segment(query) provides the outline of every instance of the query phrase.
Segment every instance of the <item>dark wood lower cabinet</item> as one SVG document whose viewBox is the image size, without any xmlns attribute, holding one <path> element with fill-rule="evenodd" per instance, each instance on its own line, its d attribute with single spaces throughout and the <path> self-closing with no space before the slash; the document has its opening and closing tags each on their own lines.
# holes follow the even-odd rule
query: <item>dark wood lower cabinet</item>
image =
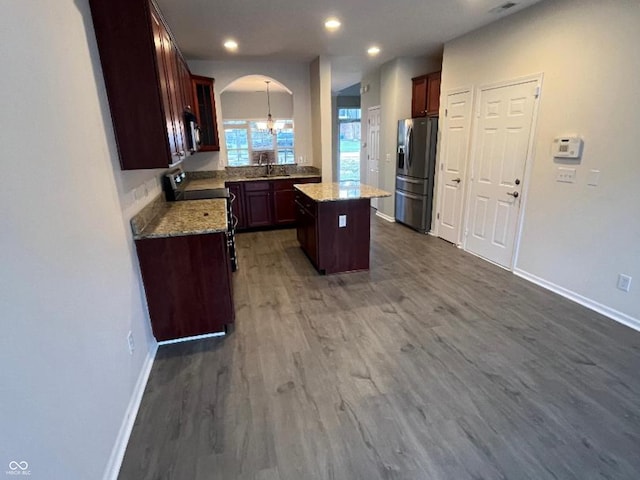
<svg viewBox="0 0 640 480">
<path fill-rule="evenodd" d="M 370 199 L 345 200 L 328 202 L 316 202 L 300 192 L 296 192 L 297 236 L 302 248 L 318 271 L 326 274 L 369 269 L 370 229 Z M 345 216 L 346 224 L 340 227 L 340 216 Z"/>
<path fill-rule="evenodd" d="M 232 295 L 232 282 L 229 258 L 226 242 L 226 233 L 218 233 L 175 237 L 140 239 L 135 242 L 145 289 L 154 336 L 161 341 L 225 331 L 226 325 L 234 322 L 235 316 Z"/>
<path fill-rule="evenodd" d="M 247 182 L 244 187 L 245 193 L 245 201 L 247 217 L 247 227 L 251 228 L 271 226 L 273 222 L 272 192 L 270 182 L 255 181 L 257 182 Z"/>
<path fill-rule="evenodd" d="M 292 224 L 296 221 L 295 192 L 293 188 L 294 181 L 287 181 L 273 182 L 274 223 L 278 225 Z"/>
<path fill-rule="evenodd" d="M 293 185 L 296 184 L 321 182 L 319 177 L 302 177 L 304 178 L 264 180 L 256 180 L 232 182 L 226 182 L 226 186 L 237 196 L 233 206 L 234 215 L 238 218 L 237 230 L 241 231 L 247 229 L 289 226 L 294 226 L 296 222 L 295 191 Z"/>
</svg>

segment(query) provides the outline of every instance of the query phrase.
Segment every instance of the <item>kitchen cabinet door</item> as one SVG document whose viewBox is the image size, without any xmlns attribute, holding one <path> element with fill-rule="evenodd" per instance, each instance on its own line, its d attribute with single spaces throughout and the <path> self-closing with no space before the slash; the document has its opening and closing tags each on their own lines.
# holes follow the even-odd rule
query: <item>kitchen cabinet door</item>
<svg viewBox="0 0 640 480">
<path fill-rule="evenodd" d="M 441 82 L 441 72 L 437 71 L 429 74 L 419 76 L 412 79 L 412 103 L 411 108 L 412 114 L 412 118 L 416 118 L 428 116 L 437 116 L 439 111 L 440 84 Z"/>
<path fill-rule="evenodd" d="M 411 106 L 412 118 L 422 117 L 426 116 L 427 92 L 428 86 L 428 75 L 423 75 L 412 79 L 412 104 Z"/>
<path fill-rule="evenodd" d="M 293 186 L 294 184 L 315 183 L 319 182 L 320 178 L 298 178 L 294 179 L 275 180 L 272 182 L 273 188 L 274 214 L 274 223 L 279 226 L 284 225 L 293 225 L 296 221 L 296 207 L 295 205 L 296 193 Z"/>
<path fill-rule="evenodd" d="M 436 116 L 439 114 L 440 94 L 441 76 L 441 72 L 436 72 L 428 75 L 427 90 L 426 116 Z"/>
<path fill-rule="evenodd" d="M 135 240 L 154 336 L 159 341 L 169 340 L 224 331 L 226 326 L 234 322 L 235 314 L 232 296 L 232 283 L 229 258 L 226 240 L 226 232 L 209 234 Z"/>
<path fill-rule="evenodd" d="M 247 223 L 248 228 L 271 226 L 273 223 L 272 189 L 270 181 L 251 181 L 244 184 L 245 200 L 245 204 Z"/>
<path fill-rule="evenodd" d="M 273 191 L 274 205 L 274 223 L 277 225 L 293 224 L 296 220 L 295 195 L 293 188 Z"/>
<path fill-rule="evenodd" d="M 180 84 L 176 58 L 180 56 L 178 49 L 154 2 L 147 0 L 89 0 L 92 17 L 117 145 L 122 170 L 166 168 L 184 158 L 184 128 L 182 114 L 182 102 L 178 99 Z"/>
<path fill-rule="evenodd" d="M 192 82 L 194 105 L 194 110 L 200 129 L 200 138 L 201 142 L 200 147 L 200 151 L 219 151 L 220 147 L 218 133 L 214 88 L 214 79 L 209 77 L 195 76 L 191 77 Z"/>
<path fill-rule="evenodd" d="M 160 83 L 162 100 L 164 109 L 171 155 L 172 163 L 180 162 L 185 155 L 185 144 L 184 127 L 181 115 L 182 91 L 179 84 L 179 77 L 177 69 L 176 53 L 168 32 L 162 23 L 158 12 L 153 9 L 151 13 L 157 62 L 159 74 L 158 78 Z"/>
</svg>

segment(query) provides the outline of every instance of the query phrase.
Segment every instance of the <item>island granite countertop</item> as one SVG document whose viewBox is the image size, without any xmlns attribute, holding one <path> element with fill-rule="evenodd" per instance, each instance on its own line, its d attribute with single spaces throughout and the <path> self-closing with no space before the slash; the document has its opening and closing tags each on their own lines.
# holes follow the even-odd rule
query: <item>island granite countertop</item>
<svg viewBox="0 0 640 480">
<path fill-rule="evenodd" d="M 227 226 L 226 199 L 194 200 L 179 202 L 167 202 L 160 196 L 130 220 L 135 239 L 157 238 L 226 232 Z"/>
<path fill-rule="evenodd" d="M 293 187 L 298 190 L 316 202 L 329 202 L 347 200 L 367 199 L 385 197 L 390 197 L 391 193 L 361 183 L 347 182 L 335 183 L 322 182 L 324 183 L 296 184 Z"/>
</svg>

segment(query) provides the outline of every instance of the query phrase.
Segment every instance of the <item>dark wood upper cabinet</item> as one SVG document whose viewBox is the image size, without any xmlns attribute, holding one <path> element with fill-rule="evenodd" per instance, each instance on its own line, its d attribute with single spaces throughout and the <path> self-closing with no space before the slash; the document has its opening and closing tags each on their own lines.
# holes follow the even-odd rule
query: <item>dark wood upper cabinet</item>
<svg viewBox="0 0 640 480">
<path fill-rule="evenodd" d="M 190 98 L 185 98 L 185 63 L 157 6 L 151 0 L 90 0 L 92 17 L 122 170 L 160 168 L 165 168 L 182 160 L 186 154 L 183 112 Z"/>
<path fill-rule="evenodd" d="M 429 116 L 437 116 L 439 112 L 440 89 L 441 77 L 440 71 L 420 76 L 412 79 L 412 104 L 411 109 L 413 118 Z"/>
<path fill-rule="evenodd" d="M 200 151 L 219 151 L 220 147 L 219 141 L 214 90 L 214 78 L 193 75 L 191 78 L 193 92 L 192 96 L 194 100 L 194 110 L 200 129 Z"/>
</svg>

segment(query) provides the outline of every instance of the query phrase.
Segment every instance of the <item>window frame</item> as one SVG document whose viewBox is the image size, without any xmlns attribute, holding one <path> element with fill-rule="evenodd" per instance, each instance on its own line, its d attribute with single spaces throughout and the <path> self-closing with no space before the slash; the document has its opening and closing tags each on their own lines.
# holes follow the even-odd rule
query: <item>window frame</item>
<svg viewBox="0 0 640 480">
<path fill-rule="evenodd" d="M 223 127 L 225 143 L 227 154 L 226 162 L 228 166 L 253 166 L 252 160 L 254 152 L 258 152 L 273 151 L 277 164 L 295 164 L 295 132 L 293 119 L 274 119 L 275 122 L 279 122 L 291 127 L 282 130 L 291 132 L 291 145 L 283 146 L 278 147 L 278 134 L 272 136 L 272 144 L 270 148 L 253 148 L 253 130 L 259 130 L 256 125 L 265 121 L 258 119 L 223 119 Z M 235 130 L 242 130 L 246 132 L 247 148 L 242 148 L 230 147 L 227 138 L 227 130 Z M 237 164 L 241 152 L 247 152 L 248 163 Z M 237 152 L 233 156 L 235 160 L 230 159 L 232 152 Z M 280 160 L 281 154 L 284 154 L 284 161 Z"/>
</svg>

